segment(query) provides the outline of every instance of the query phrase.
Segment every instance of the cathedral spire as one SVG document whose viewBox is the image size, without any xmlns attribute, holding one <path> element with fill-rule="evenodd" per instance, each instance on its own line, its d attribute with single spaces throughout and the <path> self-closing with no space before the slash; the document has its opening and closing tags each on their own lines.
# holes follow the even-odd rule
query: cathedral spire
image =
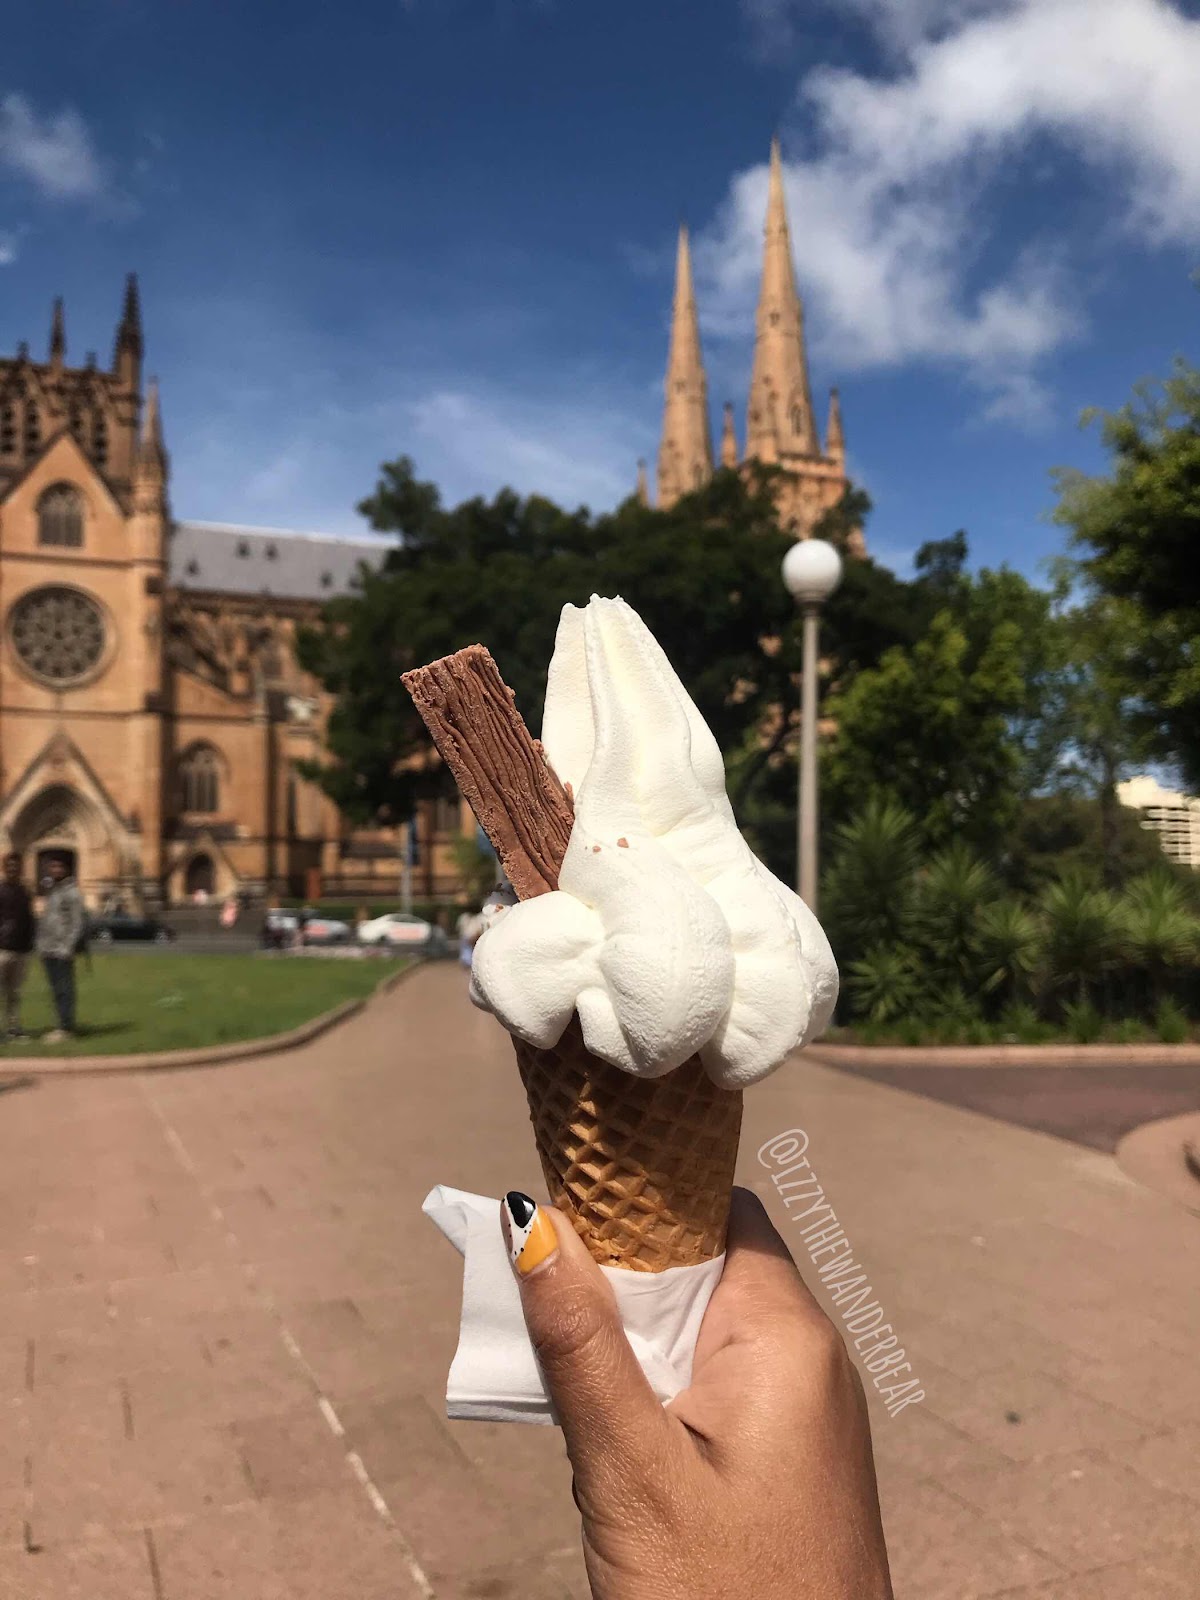
<svg viewBox="0 0 1200 1600">
<path fill-rule="evenodd" d="M 161 487 L 165 483 L 168 472 L 168 458 L 163 439 L 157 379 L 152 378 L 148 386 L 146 403 L 137 451 L 136 476 L 141 482 Z"/>
<path fill-rule="evenodd" d="M 713 467 L 707 396 L 707 385 L 702 356 L 687 226 L 682 224 L 679 234 L 673 314 L 666 382 L 663 429 L 658 468 L 658 506 L 668 507 L 709 480 Z"/>
<path fill-rule="evenodd" d="M 136 390 L 140 383 L 143 342 L 137 274 L 131 273 L 127 275 L 122 314 L 117 330 L 112 369 L 113 373 L 125 387 Z"/>
<path fill-rule="evenodd" d="M 781 151 L 778 138 L 774 139 L 771 150 L 762 278 L 756 325 L 756 341 L 747 430 L 747 456 L 763 460 L 797 455 L 819 457 L 820 445 L 814 420 L 805 351 L 802 308 L 796 287 L 785 194 Z"/>
<path fill-rule="evenodd" d="M 733 404 L 726 401 L 724 409 L 723 429 L 720 456 L 722 467 L 733 468 L 738 464 L 738 448 Z"/>
<path fill-rule="evenodd" d="M 49 362 L 52 369 L 61 372 L 65 357 L 65 330 L 63 300 L 58 296 L 53 302 L 52 321 L 49 350 Z"/>
<path fill-rule="evenodd" d="M 839 390 L 835 386 L 831 391 L 829 416 L 826 434 L 826 456 L 840 464 L 845 464 L 845 441 Z"/>
</svg>

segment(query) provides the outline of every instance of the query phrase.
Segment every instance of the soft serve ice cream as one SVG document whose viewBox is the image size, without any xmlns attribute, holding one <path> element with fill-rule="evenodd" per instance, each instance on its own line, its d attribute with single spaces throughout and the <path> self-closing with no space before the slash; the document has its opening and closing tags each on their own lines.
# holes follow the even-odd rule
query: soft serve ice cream
<svg viewBox="0 0 1200 1600">
<path fill-rule="evenodd" d="M 697 1053 L 714 1082 L 736 1090 L 760 1080 L 827 1025 L 837 996 L 837 971 L 827 939 L 809 908 L 753 855 L 737 828 L 725 790 L 723 761 L 715 740 L 650 631 L 624 600 L 593 598 L 587 608 L 564 607 L 549 675 L 543 733 L 547 758 L 574 798 L 575 819 L 556 891 L 506 907 L 475 946 L 472 997 L 517 1036 L 544 1050 L 555 1046 L 577 1011 L 588 1051 L 637 1077 L 660 1077 Z"/>
</svg>

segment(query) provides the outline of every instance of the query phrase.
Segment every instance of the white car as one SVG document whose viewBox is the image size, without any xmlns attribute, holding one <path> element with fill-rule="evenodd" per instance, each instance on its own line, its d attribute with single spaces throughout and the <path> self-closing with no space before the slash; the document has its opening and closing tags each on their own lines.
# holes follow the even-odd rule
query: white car
<svg viewBox="0 0 1200 1600">
<path fill-rule="evenodd" d="M 391 912 L 360 924 L 357 930 L 357 937 L 360 943 L 377 946 L 387 945 L 420 949 L 432 954 L 443 953 L 446 946 L 445 933 L 433 924 L 410 913 Z"/>
<path fill-rule="evenodd" d="M 351 938 L 351 928 L 346 922 L 318 915 L 311 915 L 302 921 L 301 928 L 302 942 L 306 945 L 327 945 L 348 943 Z"/>
</svg>

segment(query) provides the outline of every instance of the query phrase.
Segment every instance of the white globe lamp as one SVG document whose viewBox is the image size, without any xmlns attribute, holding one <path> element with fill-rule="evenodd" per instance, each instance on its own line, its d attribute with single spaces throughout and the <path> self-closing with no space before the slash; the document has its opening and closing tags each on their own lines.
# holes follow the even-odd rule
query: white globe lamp
<svg viewBox="0 0 1200 1600">
<path fill-rule="evenodd" d="M 819 608 L 837 588 L 842 576 L 842 560 L 836 548 L 821 539 L 808 539 L 793 544 L 784 558 L 782 569 L 784 584 L 803 612 L 803 643 L 797 822 L 797 882 L 799 895 L 816 914 L 818 878 L 817 856 L 818 816 L 817 755 L 817 693 Z"/>
<path fill-rule="evenodd" d="M 810 539 L 794 543 L 784 558 L 782 569 L 785 586 L 799 605 L 820 605 L 830 597 L 841 581 L 843 567 L 839 552 L 830 544 L 820 539 Z"/>
</svg>

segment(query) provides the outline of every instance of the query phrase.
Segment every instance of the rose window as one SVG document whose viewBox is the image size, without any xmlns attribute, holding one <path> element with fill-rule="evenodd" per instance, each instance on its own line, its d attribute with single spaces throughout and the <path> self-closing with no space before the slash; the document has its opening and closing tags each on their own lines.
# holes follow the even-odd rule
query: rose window
<svg viewBox="0 0 1200 1600">
<path fill-rule="evenodd" d="M 63 587 L 45 587 L 21 596 L 10 613 L 10 633 L 14 649 L 21 662 L 35 676 L 56 684 L 67 684 L 86 677 L 100 662 L 105 647 L 105 625 L 103 615 L 97 603 L 79 591 Z"/>
</svg>

